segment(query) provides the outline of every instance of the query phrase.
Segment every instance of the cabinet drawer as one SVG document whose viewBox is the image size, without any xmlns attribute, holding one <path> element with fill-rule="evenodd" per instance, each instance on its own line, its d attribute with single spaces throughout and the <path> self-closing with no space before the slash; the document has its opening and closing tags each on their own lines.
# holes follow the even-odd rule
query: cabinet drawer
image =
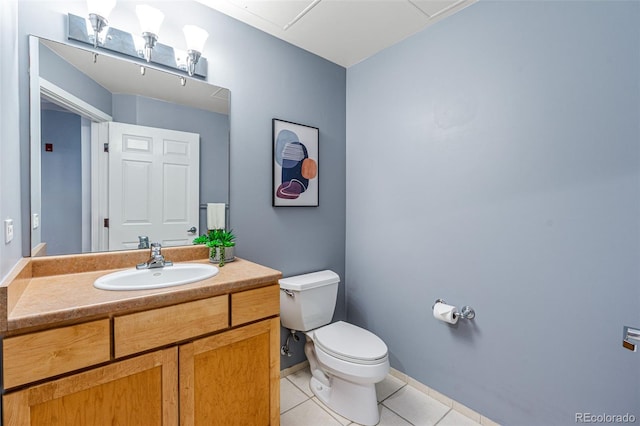
<svg viewBox="0 0 640 426">
<path fill-rule="evenodd" d="M 3 347 L 3 361 L 4 387 L 9 388 L 108 361 L 110 357 L 110 328 L 108 319 L 104 319 L 87 323 L 38 332 L 20 336 L 11 337 L 4 340 Z"/>
<path fill-rule="evenodd" d="M 114 340 L 115 356 L 120 357 L 159 347 L 223 329 L 228 327 L 229 317 L 228 295 L 223 295 L 215 297 L 117 317 L 114 318 Z"/>
<path fill-rule="evenodd" d="M 279 302 L 279 286 L 278 284 L 251 290 L 231 294 L 232 316 L 231 324 L 234 326 L 272 316 L 279 314 L 280 307 Z"/>
</svg>

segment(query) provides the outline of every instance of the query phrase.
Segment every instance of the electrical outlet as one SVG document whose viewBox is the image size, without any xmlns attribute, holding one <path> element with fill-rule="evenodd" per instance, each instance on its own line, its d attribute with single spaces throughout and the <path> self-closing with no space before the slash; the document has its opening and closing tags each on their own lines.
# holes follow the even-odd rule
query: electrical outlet
<svg viewBox="0 0 640 426">
<path fill-rule="evenodd" d="M 7 244 L 11 242 L 13 238 L 13 220 L 11 219 L 6 219 L 4 222 L 4 226 L 5 244 Z"/>
</svg>

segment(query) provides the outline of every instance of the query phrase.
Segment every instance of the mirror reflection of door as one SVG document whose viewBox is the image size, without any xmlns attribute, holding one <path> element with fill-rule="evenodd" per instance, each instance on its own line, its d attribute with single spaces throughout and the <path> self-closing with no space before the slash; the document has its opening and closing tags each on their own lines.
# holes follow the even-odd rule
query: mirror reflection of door
<svg viewBox="0 0 640 426">
<path fill-rule="evenodd" d="M 48 103 L 42 112 L 42 185 L 43 189 L 41 226 L 43 241 L 51 241 L 47 248 L 48 254 L 126 249 L 138 248 L 139 236 L 148 236 L 151 242 L 159 242 L 164 246 L 189 245 L 194 237 L 188 230 L 199 225 L 199 169 L 200 139 L 199 134 L 111 122 L 93 123 L 72 112 Z M 109 153 L 104 152 L 104 143 L 109 143 Z M 109 228 L 105 227 L 104 218 L 109 218 Z M 87 206 L 85 200 L 92 200 Z"/>
<path fill-rule="evenodd" d="M 199 225 L 199 134 L 113 122 L 93 125 L 106 127 L 107 131 L 99 132 L 102 140 L 108 138 L 108 210 L 97 213 L 108 219 L 108 250 L 129 249 L 138 248 L 140 235 L 148 237 L 150 242 L 159 242 L 164 246 L 189 245 L 195 234 L 188 230 Z"/>
</svg>

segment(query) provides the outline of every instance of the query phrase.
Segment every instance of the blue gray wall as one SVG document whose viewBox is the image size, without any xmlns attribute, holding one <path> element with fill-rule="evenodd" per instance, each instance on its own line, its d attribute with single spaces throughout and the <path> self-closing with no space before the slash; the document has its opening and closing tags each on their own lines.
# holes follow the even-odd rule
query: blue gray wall
<svg viewBox="0 0 640 426">
<path fill-rule="evenodd" d="M 81 116 L 72 113 L 61 111 L 42 109 L 41 114 L 41 156 L 42 198 L 41 223 L 42 241 L 47 242 L 47 254 L 54 255 L 59 254 L 82 253 L 82 205 L 81 201 L 82 191 L 81 156 Z M 48 142 L 54 146 L 51 152 L 46 151 L 45 146 Z"/>
<path fill-rule="evenodd" d="M 14 239 L 10 244 L 5 244 L 3 236 L 0 240 L 0 281 L 11 271 L 22 255 L 22 229 L 23 223 L 22 211 L 23 194 L 19 184 L 21 177 L 21 167 L 25 167 L 21 154 L 26 147 L 21 146 L 19 120 L 20 109 L 19 105 L 18 80 L 19 73 L 18 62 L 18 7 L 16 2 L 2 1 L 0 5 L 0 118 L 0 220 L 13 219 L 14 229 Z"/>
<path fill-rule="evenodd" d="M 621 348 L 623 325 L 640 326 L 640 25 L 640 3 L 633 1 L 510 2 L 481 1 L 347 71 L 347 310 L 349 320 L 377 332 L 389 346 L 392 366 L 502 424 L 534 425 L 575 424 L 575 413 L 633 414 L 640 420 L 640 355 Z M 430 308 L 438 297 L 458 306 L 469 304 L 478 312 L 475 320 L 451 326 L 433 319 Z"/>
<path fill-rule="evenodd" d="M 184 47 L 182 27 L 187 22 L 207 28 L 210 36 L 203 54 L 209 61 L 209 82 L 231 90 L 230 135 L 230 224 L 237 236 L 237 255 L 264 264 L 290 275 L 330 268 L 344 277 L 345 207 L 346 69 L 338 66 L 194 2 L 176 1 L 157 1 L 152 3 L 166 14 L 161 36 L 162 43 Z M 275 208 L 271 206 L 272 141 L 271 126 L 273 117 L 317 127 L 320 131 L 320 206 L 316 208 Z M 19 3 L 18 26 L 20 86 L 20 147 L 27 150 L 21 158 L 23 170 L 23 198 L 28 201 L 28 33 L 60 42 L 65 40 L 66 13 L 86 14 L 86 1 L 36 1 Z M 110 19 L 114 26 L 134 32 L 139 28 L 134 10 L 135 2 L 119 2 Z M 282 359 L 282 366 L 286 367 L 304 359 L 302 344 L 295 346 L 295 357 Z M 343 282 L 340 288 L 336 318 L 345 318 Z M 18 233 L 28 239 L 28 223 Z M 28 220 L 28 204 L 22 216 Z M 3 60 L 11 54 L 3 49 Z M 12 161 L 17 161 L 18 154 L 13 154 Z M 7 199 L 2 195 L 2 208 Z"/>
<path fill-rule="evenodd" d="M 231 175 L 230 182 L 231 226 L 238 237 L 238 255 L 279 270 L 286 276 L 330 268 L 344 278 L 345 246 L 345 206 L 346 70 L 336 65 L 220 14 L 204 10 L 197 19 L 213 31 L 210 73 L 214 82 L 231 90 Z M 272 138 L 271 133 L 273 117 L 319 128 L 319 207 L 271 207 Z M 294 346 L 295 356 L 281 359 L 283 368 L 304 360 L 303 347 L 302 342 Z M 336 318 L 345 318 L 343 282 L 340 286 Z"/>
</svg>

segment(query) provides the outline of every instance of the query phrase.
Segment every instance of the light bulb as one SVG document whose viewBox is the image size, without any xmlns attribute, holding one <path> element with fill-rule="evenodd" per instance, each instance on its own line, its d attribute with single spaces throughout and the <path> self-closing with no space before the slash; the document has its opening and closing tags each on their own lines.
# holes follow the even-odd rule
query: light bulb
<svg viewBox="0 0 640 426">
<path fill-rule="evenodd" d="M 140 25 L 143 33 L 149 33 L 153 34 L 158 35 L 160 27 L 164 19 L 164 14 L 159 10 L 148 5 L 136 5 L 136 13 L 140 22 Z"/>
<path fill-rule="evenodd" d="M 202 53 L 204 48 L 204 45 L 209 35 L 207 31 L 197 26 L 193 25 L 186 25 L 182 28 L 184 33 L 188 50 L 193 50 Z"/>
<path fill-rule="evenodd" d="M 143 55 L 146 61 L 150 63 L 153 49 L 155 47 L 160 27 L 164 19 L 164 14 L 159 10 L 147 5 L 138 5 L 136 8 L 136 13 L 139 19 L 142 31 L 142 36 L 145 42 L 145 46 L 143 51 Z"/>
</svg>

